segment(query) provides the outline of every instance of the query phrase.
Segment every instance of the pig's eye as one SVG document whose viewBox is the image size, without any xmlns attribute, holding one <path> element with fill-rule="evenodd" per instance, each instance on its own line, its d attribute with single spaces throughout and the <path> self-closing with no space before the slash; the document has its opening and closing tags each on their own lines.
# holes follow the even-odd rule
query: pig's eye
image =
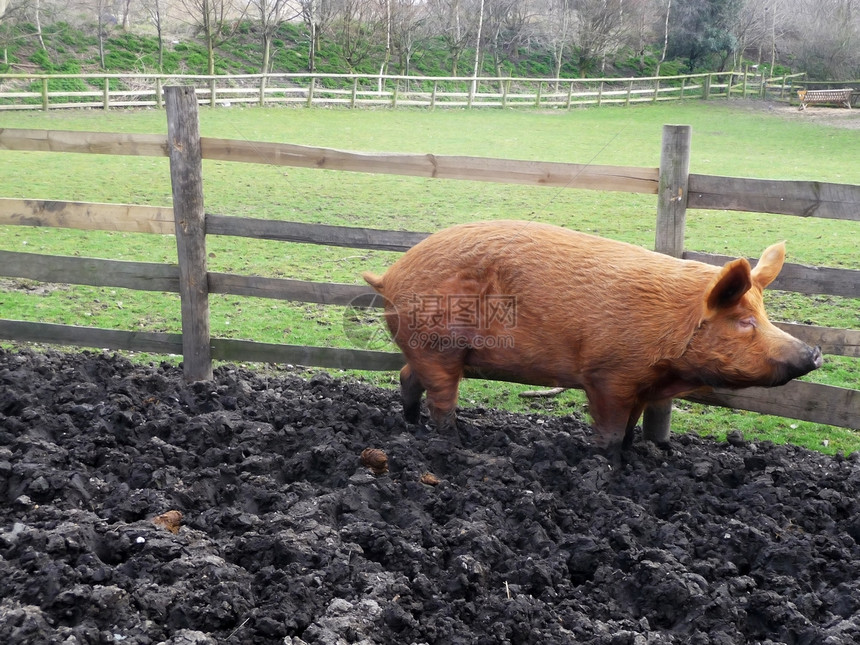
<svg viewBox="0 0 860 645">
<path fill-rule="evenodd" d="M 751 331 L 757 328 L 757 322 L 754 316 L 750 316 L 741 319 L 737 322 L 741 331 Z"/>
</svg>

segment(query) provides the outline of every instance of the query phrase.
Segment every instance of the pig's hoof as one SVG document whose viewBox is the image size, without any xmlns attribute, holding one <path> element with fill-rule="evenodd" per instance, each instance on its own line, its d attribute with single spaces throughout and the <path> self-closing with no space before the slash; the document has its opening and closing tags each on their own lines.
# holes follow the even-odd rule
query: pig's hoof
<svg viewBox="0 0 860 645">
<path fill-rule="evenodd" d="M 457 419 L 457 425 L 458 433 L 461 439 L 466 443 L 470 443 L 478 439 L 482 435 L 483 431 L 480 426 L 472 422 L 461 419 Z"/>
<path fill-rule="evenodd" d="M 406 422 L 414 425 L 419 423 L 420 419 L 420 404 L 416 405 L 404 405 L 403 410 L 403 415 Z"/>
<path fill-rule="evenodd" d="M 462 446 L 463 444 L 460 433 L 456 425 L 452 427 L 437 428 L 437 433 L 439 437 L 449 442 L 455 446 Z"/>
<path fill-rule="evenodd" d="M 456 418 L 446 418 L 445 419 L 436 423 L 436 434 L 439 438 L 449 442 L 455 446 L 462 446 L 461 435 L 458 426 L 459 424 Z"/>
<path fill-rule="evenodd" d="M 621 444 L 616 444 L 603 447 L 598 449 L 598 453 L 602 455 L 607 461 L 611 471 L 620 471 L 625 463 L 625 453 L 626 453 Z"/>
<path fill-rule="evenodd" d="M 660 449 L 667 457 L 673 455 L 674 451 L 670 442 L 671 441 L 665 440 L 667 441 L 654 442 L 656 447 Z"/>
</svg>

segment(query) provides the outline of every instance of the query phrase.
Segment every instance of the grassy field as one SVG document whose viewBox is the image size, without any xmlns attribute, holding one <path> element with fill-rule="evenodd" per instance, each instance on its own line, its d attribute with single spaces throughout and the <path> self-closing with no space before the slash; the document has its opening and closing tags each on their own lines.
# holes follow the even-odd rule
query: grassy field
<svg viewBox="0 0 860 645">
<path fill-rule="evenodd" d="M 690 124 L 693 128 L 692 173 L 860 184 L 856 153 L 860 113 L 829 111 L 839 118 L 819 120 L 822 108 L 800 115 L 794 109 L 742 102 L 698 103 L 580 110 L 570 112 L 250 109 L 201 109 L 202 135 L 256 141 L 288 142 L 353 150 L 472 155 L 597 164 L 657 167 L 663 123 Z M 650 247 L 654 246 L 655 196 L 344 173 L 272 166 L 261 156 L 260 165 L 204 162 L 206 212 L 284 220 L 432 231 L 456 222 L 504 217 L 542 220 Z M 11 152 L 0 152 L 0 196 L 167 205 L 171 195 L 167 159 Z M 858 223 L 760 214 L 694 211 L 688 212 L 687 249 L 757 257 L 765 246 L 782 238 L 788 241 L 789 262 L 858 269 Z M 179 296 L 3 280 L 0 292 L 1 317 L 128 329 L 179 332 Z M 381 272 L 396 256 L 387 253 L 213 237 L 208 239 L 210 270 L 354 283 L 365 269 Z M 342 309 L 229 296 L 212 297 L 212 335 L 267 341 L 355 347 L 344 330 Z M 175 262 L 173 237 L 6 226 L 0 233 L 0 249 L 134 260 Z M 860 450 L 857 432 L 689 404 L 678 400 L 673 429 L 722 434 L 737 427 L 749 436 L 793 442 L 829 452 Z M 167 132 L 163 111 L 2 113 L 0 127 L 154 133 Z M 772 319 L 860 329 L 860 301 L 772 292 L 767 295 Z M 584 398 L 571 391 L 555 399 L 524 403 L 515 385 L 475 381 L 464 386 L 461 404 L 584 414 Z M 811 380 L 856 388 L 860 379 L 859 361 L 829 356 L 824 368 L 807 377 Z M 394 373 L 363 375 L 383 385 L 394 385 Z"/>
</svg>

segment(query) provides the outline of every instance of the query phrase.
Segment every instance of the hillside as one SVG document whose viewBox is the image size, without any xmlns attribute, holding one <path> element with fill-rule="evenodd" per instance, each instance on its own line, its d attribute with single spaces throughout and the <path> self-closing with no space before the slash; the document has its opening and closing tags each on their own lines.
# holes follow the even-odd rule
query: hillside
<svg viewBox="0 0 860 645">
<path fill-rule="evenodd" d="M 0 59 L 0 73 L 80 73 L 105 71 L 113 73 L 149 72 L 207 74 L 207 51 L 203 41 L 192 36 L 166 39 L 161 68 L 158 62 L 158 38 L 154 36 L 115 29 L 105 41 L 104 69 L 101 65 L 98 39 L 94 32 L 83 31 L 64 22 L 43 27 L 43 50 L 33 25 L 18 27 L 0 35 L 0 47 L 6 47 L 5 63 Z M 216 50 L 215 69 L 218 74 L 260 73 L 262 64 L 261 36 L 255 25 L 249 22 L 241 25 L 234 36 L 219 45 Z M 289 22 L 280 28 L 272 41 L 272 72 L 308 72 L 308 55 L 309 35 L 304 25 Z M 315 71 L 323 73 L 378 73 L 383 54 L 369 55 L 352 70 L 336 44 L 322 37 L 316 59 Z M 411 75 L 443 76 L 452 74 L 452 66 L 448 52 L 441 41 L 430 41 L 424 49 L 414 55 L 408 66 Z M 531 48 L 519 51 L 515 60 L 505 62 L 504 73 L 516 77 L 549 77 L 553 75 L 552 55 L 547 51 Z M 656 67 L 656 58 L 646 55 L 641 57 L 624 57 L 614 62 L 606 76 L 651 75 Z M 393 58 L 388 65 L 388 73 L 403 74 L 405 66 Z M 663 63 L 662 75 L 677 73 L 681 63 Z M 562 67 L 562 76 L 575 77 L 580 75 L 571 62 Z M 485 75 L 495 75 L 496 71 L 489 59 L 484 66 Z M 466 52 L 461 60 L 471 60 L 473 53 Z"/>
</svg>

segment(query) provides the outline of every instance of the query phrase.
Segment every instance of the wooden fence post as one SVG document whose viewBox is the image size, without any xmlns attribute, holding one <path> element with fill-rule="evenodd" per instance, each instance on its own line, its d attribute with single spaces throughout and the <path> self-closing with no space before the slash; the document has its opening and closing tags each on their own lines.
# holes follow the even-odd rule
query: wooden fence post
<svg viewBox="0 0 860 645">
<path fill-rule="evenodd" d="M 156 99 L 156 105 L 159 110 L 163 108 L 163 97 L 162 78 L 156 78 L 156 87 L 155 91 Z"/>
<path fill-rule="evenodd" d="M 664 125 L 663 129 L 658 194 L 658 207 L 655 248 L 658 252 L 680 258 L 683 253 L 691 141 L 691 126 Z M 669 440 L 672 402 L 668 400 L 647 406 L 644 411 L 642 424 L 644 438 L 657 443 L 665 443 Z"/>
<path fill-rule="evenodd" d="M 202 162 L 197 100 L 194 88 L 186 86 L 165 86 L 165 102 L 168 125 L 168 141 L 176 241 L 179 263 L 184 377 L 189 381 L 210 380 L 212 376 L 207 265 L 205 239 L 205 215 L 203 199 Z"/>
</svg>

